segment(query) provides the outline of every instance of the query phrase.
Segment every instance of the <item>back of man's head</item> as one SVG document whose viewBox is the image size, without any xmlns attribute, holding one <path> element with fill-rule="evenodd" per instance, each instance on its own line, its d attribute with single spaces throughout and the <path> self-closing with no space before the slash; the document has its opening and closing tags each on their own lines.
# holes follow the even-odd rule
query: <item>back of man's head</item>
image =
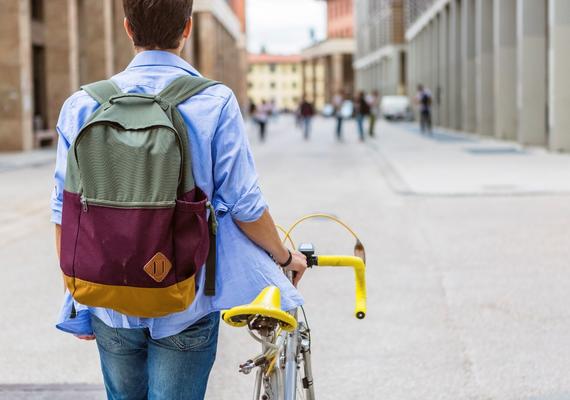
<svg viewBox="0 0 570 400">
<path fill-rule="evenodd" d="M 135 46 L 141 48 L 149 50 L 154 49 L 176 49 L 179 45 L 186 25 L 191 16 L 192 12 L 193 0 L 123 0 L 123 6 L 126 18 L 132 31 L 132 38 Z"/>
</svg>

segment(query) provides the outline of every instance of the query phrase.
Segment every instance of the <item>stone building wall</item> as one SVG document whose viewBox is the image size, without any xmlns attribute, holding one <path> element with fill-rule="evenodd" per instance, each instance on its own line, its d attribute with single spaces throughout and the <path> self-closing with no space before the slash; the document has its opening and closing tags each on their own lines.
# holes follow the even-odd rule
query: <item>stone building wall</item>
<svg viewBox="0 0 570 400">
<path fill-rule="evenodd" d="M 124 15 L 121 0 L 0 0 L 0 115 L 0 151 L 30 150 L 44 142 L 55 142 L 55 129 L 60 109 L 65 99 L 83 84 L 108 78 L 126 67 L 134 55 L 132 45 L 123 28 Z M 223 82 L 233 89 L 242 105 L 246 104 L 246 89 L 245 15 L 242 1 L 233 1 L 231 5 L 223 0 L 195 0 L 194 37 L 183 52 L 183 56 L 205 76 Z M 242 12 L 240 18 L 236 17 L 234 10 Z"/>
</svg>

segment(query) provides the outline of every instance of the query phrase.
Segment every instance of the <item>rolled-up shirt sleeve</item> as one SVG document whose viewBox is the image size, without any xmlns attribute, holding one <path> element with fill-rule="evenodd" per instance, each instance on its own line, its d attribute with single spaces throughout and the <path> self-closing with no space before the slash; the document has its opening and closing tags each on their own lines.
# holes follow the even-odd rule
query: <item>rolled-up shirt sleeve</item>
<svg viewBox="0 0 570 400">
<path fill-rule="evenodd" d="M 217 214 L 230 213 L 233 218 L 243 222 L 253 222 L 260 218 L 267 206 L 258 184 L 258 177 L 253 158 L 245 130 L 242 116 L 235 96 L 231 95 L 221 111 L 217 129 L 214 135 L 212 143 L 212 150 L 214 185 L 213 203 Z"/>
<path fill-rule="evenodd" d="M 77 95 L 74 95 L 67 100 L 62 107 L 56 127 L 58 135 L 58 140 L 56 162 L 54 176 L 54 188 L 51 197 L 51 222 L 61 225 L 63 200 L 63 194 L 67 164 L 67 154 L 71 144 L 69 138 L 74 137 L 79 128 L 77 117 L 74 113 L 75 102 Z"/>
</svg>

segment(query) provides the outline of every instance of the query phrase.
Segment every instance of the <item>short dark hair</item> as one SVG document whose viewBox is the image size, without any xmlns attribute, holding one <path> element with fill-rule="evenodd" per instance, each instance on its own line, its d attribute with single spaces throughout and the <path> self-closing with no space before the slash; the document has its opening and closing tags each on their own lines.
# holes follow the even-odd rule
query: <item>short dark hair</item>
<svg viewBox="0 0 570 400">
<path fill-rule="evenodd" d="M 178 47 L 185 27 L 192 14 L 193 0 L 123 0 L 123 5 L 125 16 L 128 21 L 133 33 L 133 41 L 135 46 L 147 49 L 173 49 Z"/>
</svg>

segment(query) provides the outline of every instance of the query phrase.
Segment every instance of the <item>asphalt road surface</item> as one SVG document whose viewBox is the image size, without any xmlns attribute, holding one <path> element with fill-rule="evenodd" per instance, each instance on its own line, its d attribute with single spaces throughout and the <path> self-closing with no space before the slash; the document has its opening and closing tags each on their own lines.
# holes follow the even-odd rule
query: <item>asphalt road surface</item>
<svg viewBox="0 0 570 400">
<path fill-rule="evenodd" d="M 522 149 L 517 145 L 444 132 L 423 138 L 411 124 L 379 124 L 377 138 L 359 143 L 353 122 L 346 122 L 344 143 L 335 142 L 333 120 L 316 119 L 312 138 L 306 142 L 290 117 L 281 117 L 269 125 L 267 143 L 258 143 L 254 126 L 248 126 L 263 190 L 277 222 L 287 226 L 304 214 L 320 211 L 338 215 L 358 232 L 367 250 L 368 314 L 363 322 L 353 318 L 354 286 L 352 273 L 347 270 L 309 270 L 301 284 L 312 333 L 315 386 L 318 399 L 487 400 L 570 400 L 570 156 L 553 154 L 537 149 Z M 54 250 L 48 200 L 52 183 L 53 157 L 51 151 L 21 155 L 0 155 L 0 185 L 3 189 L 0 211 L 0 305 L 0 399 L 104 399 L 95 343 L 82 342 L 53 328 L 61 298 L 62 286 Z M 251 399 L 252 376 L 238 375 L 237 366 L 259 350 L 244 330 L 221 326 L 218 353 L 206 399 Z M 350 253 L 355 242 L 342 229 L 321 220 L 302 226 L 293 239 L 313 242 L 320 253 Z"/>
</svg>

